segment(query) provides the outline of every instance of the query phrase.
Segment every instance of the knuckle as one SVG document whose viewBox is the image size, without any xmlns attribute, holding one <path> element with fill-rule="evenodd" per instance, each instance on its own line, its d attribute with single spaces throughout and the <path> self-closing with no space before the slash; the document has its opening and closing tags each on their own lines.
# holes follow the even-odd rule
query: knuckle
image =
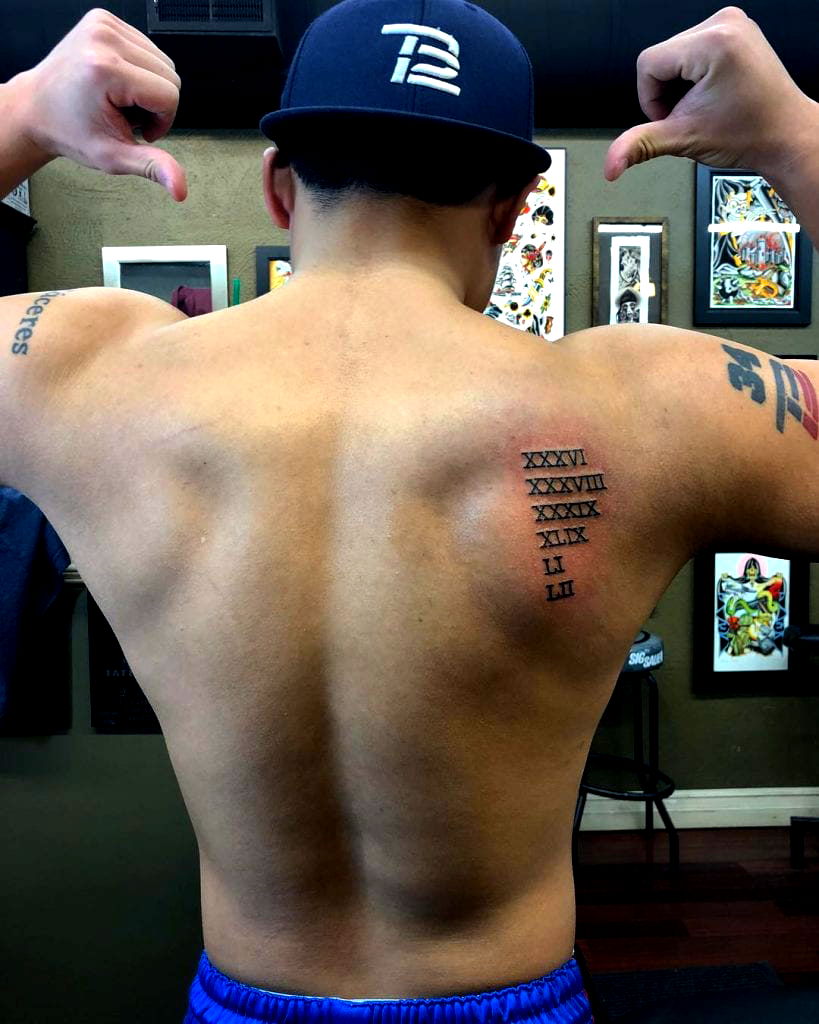
<svg viewBox="0 0 819 1024">
<path fill-rule="evenodd" d="M 94 8 L 86 13 L 83 20 L 88 22 L 91 27 L 96 28 L 100 26 L 110 26 L 114 24 L 114 16 L 107 10 L 100 8 Z"/>
<path fill-rule="evenodd" d="M 84 55 L 83 66 L 86 73 L 93 81 L 97 81 L 108 78 L 114 69 L 118 59 L 113 55 L 98 48 L 91 48 L 86 51 Z"/>
<path fill-rule="evenodd" d="M 638 73 L 644 71 L 651 58 L 653 47 L 649 47 L 641 51 L 638 55 L 636 65 Z"/>
<path fill-rule="evenodd" d="M 729 6 L 722 9 L 718 12 L 718 16 L 733 20 L 745 20 L 747 17 L 744 11 L 740 8 L 736 6 Z"/>
<path fill-rule="evenodd" d="M 742 44 L 741 35 L 735 24 L 729 23 L 714 25 L 712 32 L 714 40 L 723 52 L 729 54 L 735 52 Z"/>
<path fill-rule="evenodd" d="M 94 43 L 98 45 L 107 46 L 113 44 L 117 38 L 117 34 L 113 26 L 109 23 L 100 21 L 92 26 L 88 34 L 88 38 Z"/>
</svg>

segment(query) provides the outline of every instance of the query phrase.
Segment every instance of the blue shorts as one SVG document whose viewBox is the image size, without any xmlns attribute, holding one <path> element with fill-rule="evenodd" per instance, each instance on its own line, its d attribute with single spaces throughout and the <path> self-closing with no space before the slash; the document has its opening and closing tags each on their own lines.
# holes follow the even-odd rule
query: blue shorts
<svg viewBox="0 0 819 1024">
<path fill-rule="evenodd" d="M 452 997 L 360 1000 L 274 993 L 233 980 L 216 969 L 203 951 L 190 992 L 188 1010 L 183 1024 L 273 1024 L 442 1024 L 501 1024 L 505 1022 L 547 1024 L 594 1024 L 589 1001 L 578 964 L 574 957 L 547 975 L 533 981 L 478 994 L 457 995 Z"/>
</svg>

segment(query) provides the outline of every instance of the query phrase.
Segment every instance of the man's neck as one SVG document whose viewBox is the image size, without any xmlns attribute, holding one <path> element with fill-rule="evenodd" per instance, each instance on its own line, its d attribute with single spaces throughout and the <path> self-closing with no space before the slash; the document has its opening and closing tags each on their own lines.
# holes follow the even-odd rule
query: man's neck
<svg viewBox="0 0 819 1024">
<path fill-rule="evenodd" d="M 454 300 L 462 304 L 479 304 L 480 282 L 487 276 L 481 261 L 489 258 L 475 242 L 474 211 L 448 210 L 442 215 L 386 200 L 353 202 L 325 215 L 314 205 L 298 212 L 291 225 L 292 250 L 295 274 L 303 278 L 344 276 L 359 282 L 369 291 L 395 292 L 399 288 L 417 294 L 429 294 L 431 300 Z"/>
</svg>

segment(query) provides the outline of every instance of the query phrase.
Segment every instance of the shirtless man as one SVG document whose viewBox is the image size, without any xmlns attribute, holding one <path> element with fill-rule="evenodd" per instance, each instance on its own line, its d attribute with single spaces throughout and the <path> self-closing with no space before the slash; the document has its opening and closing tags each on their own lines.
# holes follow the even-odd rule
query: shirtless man
<svg viewBox="0 0 819 1024">
<path fill-rule="evenodd" d="M 532 143 L 507 137 L 515 158 L 493 163 L 499 138 L 486 131 L 487 185 L 468 203 L 449 206 L 373 193 L 323 194 L 296 173 L 322 177 L 363 155 L 379 164 L 385 139 L 407 158 L 381 121 L 363 141 L 349 116 L 335 137 L 291 135 L 288 165 L 274 147 L 264 153 L 264 195 L 274 223 L 291 229 L 295 274 L 285 289 L 191 321 L 160 300 L 135 292 L 96 288 L 1 298 L 0 480 L 30 496 L 57 529 L 158 715 L 200 849 L 204 946 L 187 1021 L 274 1020 L 310 1008 L 328 1021 L 372 1012 L 366 1001 L 485 993 L 460 1005 L 466 1021 L 487 1012 L 486 991 L 512 986 L 494 1009 L 569 1024 L 591 1020 L 573 948 L 576 927 L 570 837 L 578 787 L 591 741 L 635 633 L 679 569 L 704 545 L 819 552 L 816 363 L 793 360 L 776 374 L 767 354 L 704 335 L 662 326 L 600 326 L 549 346 L 483 316 L 500 252 L 531 181 Z M 747 17 L 732 8 L 642 55 L 637 80 L 650 122 L 615 140 L 606 159 L 607 177 L 662 152 L 755 168 L 775 183 L 819 238 L 819 117 Z M 180 83 L 170 60 L 139 32 L 105 11 L 91 11 L 41 64 L 0 87 L 0 193 L 60 154 L 107 172 L 144 174 L 184 200 L 185 173 L 167 152 L 135 141 L 117 107 L 152 110 L 143 134 L 152 143 L 172 126 Z M 497 94 L 493 46 L 503 50 L 505 89 L 521 53 L 496 22 L 461 0 L 436 0 L 434 54 L 412 54 L 420 33 L 384 34 L 384 25 L 417 26 L 422 6 L 412 0 L 359 0 L 334 8 L 312 28 L 298 64 L 307 92 L 332 75 L 337 98 L 340 63 L 354 84 L 379 59 L 399 104 L 416 89 L 401 123 L 417 143 L 425 112 L 456 94 L 406 81 L 412 60 L 432 62 L 441 82 L 469 81 Z M 454 123 L 427 148 L 449 188 L 448 166 L 473 145 Z M 464 44 L 459 58 L 442 34 L 488 47 L 488 63 L 476 71 Z M 671 112 L 664 89 L 681 76 L 696 84 Z M 378 1004 L 385 1014 L 409 1007 L 450 1010 L 445 1003 Z M 298 994 L 333 997 L 308 1005 Z"/>
</svg>

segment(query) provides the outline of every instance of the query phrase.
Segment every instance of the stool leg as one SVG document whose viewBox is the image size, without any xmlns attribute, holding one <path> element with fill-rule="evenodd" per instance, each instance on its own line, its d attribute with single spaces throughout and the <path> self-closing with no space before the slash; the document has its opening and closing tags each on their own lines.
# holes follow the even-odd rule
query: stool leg
<svg viewBox="0 0 819 1024">
<path fill-rule="evenodd" d="M 652 789 L 656 790 L 658 781 L 659 759 L 658 749 L 659 745 L 658 734 L 659 730 L 658 687 L 656 680 L 650 672 L 646 672 L 641 678 L 645 680 L 648 691 L 648 730 L 649 762 L 651 774 L 650 784 Z M 653 801 L 649 801 L 647 808 L 647 818 L 651 820 L 653 831 L 653 811 L 654 805 Z"/>
<path fill-rule="evenodd" d="M 645 677 L 649 693 L 648 701 L 649 705 L 649 763 L 653 778 L 652 781 L 655 789 L 659 767 L 659 710 L 658 685 L 656 680 L 651 672 L 646 672 Z M 679 872 L 680 863 L 679 852 L 679 835 L 670 817 L 662 799 L 656 799 L 656 806 L 668 834 L 671 871 Z"/>
<path fill-rule="evenodd" d="M 572 838 L 572 858 L 573 866 L 576 867 L 579 863 L 579 837 L 580 827 L 587 797 L 587 793 L 581 789 L 576 807 L 574 818 Z"/>
<path fill-rule="evenodd" d="M 805 829 L 803 823 L 795 821 L 792 817 L 790 825 L 790 863 L 792 868 L 805 868 L 805 863 L 804 847 L 805 843 Z"/>
<path fill-rule="evenodd" d="M 662 799 L 657 799 L 657 810 L 665 825 L 669 840 L 670 863 L 672 871 L 678 872 L 680 867 L 679 842 L 679 834 L 670 817 Z"/>
<path fill-rule="evenodd" d="M 633 675 L 634 723 L 634 756 L 641 785 L 644 791 L 649 789 L 649 784 L 643 767 L 645 763 L 643 712 L 643 695 L 642 691 L 643 673 Z M 646 818 L 646 839 L 650 842 L 653 838 L 653 806 L 651 800 L 645 800 Z"/>
</svg>

